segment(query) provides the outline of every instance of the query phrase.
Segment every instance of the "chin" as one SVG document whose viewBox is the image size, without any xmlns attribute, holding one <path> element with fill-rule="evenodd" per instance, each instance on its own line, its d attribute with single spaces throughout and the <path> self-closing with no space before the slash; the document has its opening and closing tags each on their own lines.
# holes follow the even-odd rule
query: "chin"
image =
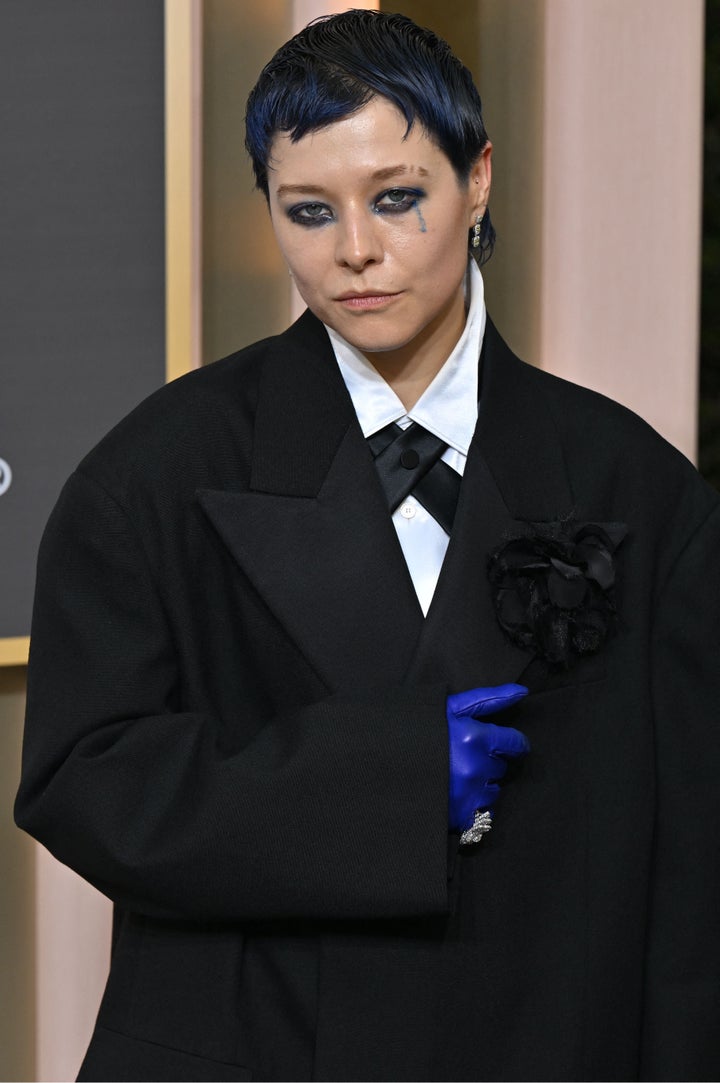
<svg viewBox="0 0 720 1083">
<path fill-rule="evenodd" d="M 408 345 L 411 339 L 401 339 L 389 340 L 386 338 L 379 340 L 347 336 L 341 329 L 338 333 L 342 335 L 349 343 L 362 353 L 367 354 L 384 354 L 399 350 Z"/>
<path fill-rule="evenodd" d="M 338 324 L 334 325 L 334 329 L 354 347 L 364 353 L 386 353 L 401 349 L 411 343 L 418 334 L 418 329 L 407 334 L 399 333 L 397 326 L 391 328 L 369 327 L 361 327 L 356 323 L 351 322 L 349 326 Z"/>
</svg>

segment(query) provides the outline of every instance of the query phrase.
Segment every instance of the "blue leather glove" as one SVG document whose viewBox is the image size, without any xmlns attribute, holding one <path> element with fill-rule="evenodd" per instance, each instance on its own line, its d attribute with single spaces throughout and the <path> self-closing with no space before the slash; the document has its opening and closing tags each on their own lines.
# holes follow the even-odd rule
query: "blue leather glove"
<svg viewBox="0 0 720 1083">
<path fill-rule="evenodd" d="M 446 707 L 449 736 L 449 825 L 451 831 L 463 832 L 473 824 L 475 810 L 491 807 L 501 790 L 498 781 L 506 774 L 508 758 L 523 757 L 530 749 L 528 739 L 518 730 L 481 721 L 481 717 L 506 709 L 521 700 L 529 690 L 519 684 L 506 684 L 493 687 L 474 689 L 450 695 Z"/>
</svg>

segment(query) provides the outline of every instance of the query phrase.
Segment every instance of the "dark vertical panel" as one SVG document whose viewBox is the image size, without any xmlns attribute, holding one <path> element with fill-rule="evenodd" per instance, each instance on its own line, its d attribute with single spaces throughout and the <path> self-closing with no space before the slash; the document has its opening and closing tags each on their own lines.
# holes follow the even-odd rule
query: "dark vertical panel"
<svg viewBox="0 0 720 1083">
<path fill-rule="evenodd" d="M 12 484 L 0 497 L 0 637 L 28 634 L 35 555 L 41 530 L 65 476 L 105 431 L 164 379 L 164 283 L 163 0 L 2 0 L 0 7 L 0 435 L 0 457 L 12 468 Z"/>
</svg>

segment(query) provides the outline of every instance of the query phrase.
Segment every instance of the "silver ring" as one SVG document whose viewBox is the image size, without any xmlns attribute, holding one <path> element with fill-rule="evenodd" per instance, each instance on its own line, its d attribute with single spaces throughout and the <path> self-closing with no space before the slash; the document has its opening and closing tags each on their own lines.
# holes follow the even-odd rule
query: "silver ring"
<svg viewBox="0 0 720 1083">
<path fill-rule="evenodd" d="M 474 820 L 472 825 L 462 833 L 460 840 L 460 845 L 467 845 L 477 843 L 481 841 L 484 835 L 490 831 L 492 827 L 492 818 L 489 810 L 480 811 L 479 809 L 474 812 Z"/>
</svg>

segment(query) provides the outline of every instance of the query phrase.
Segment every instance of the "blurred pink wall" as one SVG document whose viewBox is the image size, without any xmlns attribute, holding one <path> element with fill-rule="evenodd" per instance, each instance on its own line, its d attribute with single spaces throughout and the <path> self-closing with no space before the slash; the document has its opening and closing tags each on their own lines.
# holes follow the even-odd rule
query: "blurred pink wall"
<svg viewBox="0 0 720 1083">
<path fill-rule="evenodd" d="M 607 394 L 638 412 L 691 459 L 696 451 L 703 90 L 704 8 L 702 0 L 554 0 L 546 5 L 545 102 L 541 291 L 541 359 L 557 374 Z"/>
</svg>

